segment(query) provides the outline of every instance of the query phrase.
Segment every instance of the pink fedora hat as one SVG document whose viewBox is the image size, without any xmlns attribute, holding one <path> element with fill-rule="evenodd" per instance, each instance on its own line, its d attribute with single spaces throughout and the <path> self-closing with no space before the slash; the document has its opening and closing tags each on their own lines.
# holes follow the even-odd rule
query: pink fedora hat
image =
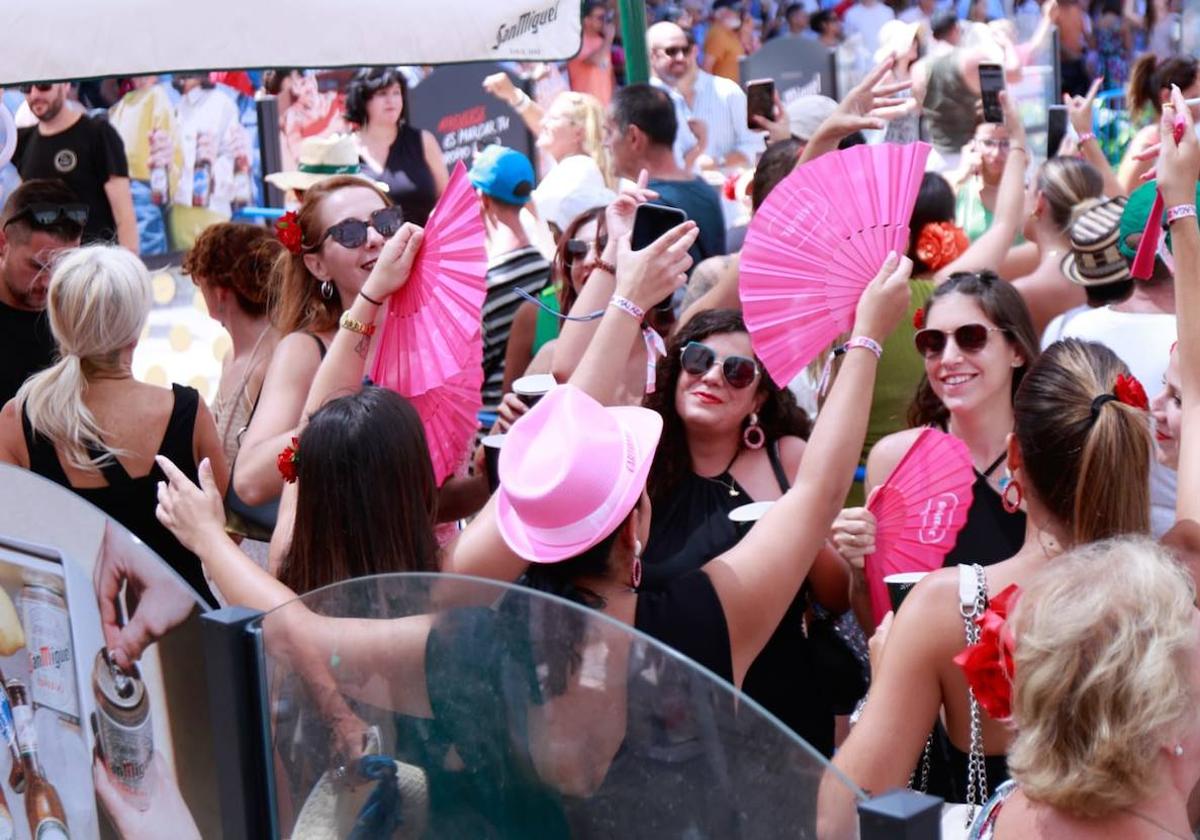
<svg viewBox="0 0 1200 840">
<path fill-rule="evenodd" d="M 551 390 L 538 404 L 509 429 L 499 459 L 500 486 L 497 501 L 498 528 L 511 550 L 532 563 L 553 563 L 576 556 L 611 534 L 635 506 L 643 490 L 663 426 L 661 417 L 655 411 L 634 407 L 604 407 L 577 387 L 566 385 Z"/>
</svg>

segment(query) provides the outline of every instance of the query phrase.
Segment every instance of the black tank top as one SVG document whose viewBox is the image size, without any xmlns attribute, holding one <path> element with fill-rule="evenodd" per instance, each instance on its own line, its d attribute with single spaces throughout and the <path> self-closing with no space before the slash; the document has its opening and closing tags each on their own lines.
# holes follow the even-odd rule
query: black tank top
<svg viewBox="0 0 1200 840">
<path fill-rule="evenodd" d="M 731 510 L 754 501 L 727 471 L 711 479 L 689 472 L 667 498 L 654 500 L 650 535 L 643 557 L 643 591 L 664 587 L 733 547 L 747 533 L 752 523 L 734 523 L 728 515 Z M 834 726 L 833 704 L 823 689 L 803 623 L 808 609 L 807 587 L 802 587 L 772 636 L 747 673 L 743 683 L 744 692 L 772 712 L 813 747 L 827 756 L 832 754 Z M 777 442 L 770 443 L 766 450 L 781 492 L 786 492 L 790 485 L 778 453 Z"/>
<path fill-rule="evenodd" d="M 421 131 L 406 124 L 400 126 L 397 137 L 389 149 L 384 171 L 380 172 L 363 160 L 363 169 L 370 177 L 387 184 L 390 199 L 402 208 L 404 221 L 424 226 L 436 202 L 436 188 L 433 176 L 425 157 Z"/>
<path fill-rule="evenodd" d="M 959 533 L 954 548 L 944 556 L 944 566 L 953 566 L 965 563 L 973 563 L 986 566 L 1005 560 L 1015 555 L 1024 543 L 1027 516 L 1022 510 L 1011 514 L 1004 510 L 1000 496 L 993 488 L 988 479 L 1005 459 L 1002 455 L 983 474 L 975 469 L 975 480 L 972 487 L 972 503 L 965 525 Z"/>
<path fill-rule="evenodd" d="M 93 488 L 73 488 L 61 465 L 53 443 L 47 437 L 35 434 L 23 406 L 22 423 L 31 471 L 68 488 L 126 527 L 186 580 L 192 589 L 212 607 L 219 606 L 206 582 L 200 561 L 177 541 L 155 516 L 158 482 L 167 479 L 156 462 L 146 476 L 133 478 L 116 460 L 100 468 L 108 486 Z M 168 458 L 194 483 L 199 480 L 193 451 L 193 443 L 199 396 L 195 389 L 175 384 L 173 388 L 174 406 L 157 453 Z"/>
</svg>

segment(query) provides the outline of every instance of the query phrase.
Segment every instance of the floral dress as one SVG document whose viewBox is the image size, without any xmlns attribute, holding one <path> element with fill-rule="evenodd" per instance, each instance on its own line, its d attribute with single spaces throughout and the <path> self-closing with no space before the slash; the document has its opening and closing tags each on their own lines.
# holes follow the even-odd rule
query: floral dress
<svg viewBox="0 0 1200 840">
<path fill-rule="evenodd" d="M 1096 27 L 1096 37 L 1098 61 L 1098 71 L 1104 77 L 1103 90 L 1122 89 L 1128 80 L 1129 66 L 1121 27 L 1119 23 L 1115 26 L 1108 22 L 1103 21 Z"/>
</svg>

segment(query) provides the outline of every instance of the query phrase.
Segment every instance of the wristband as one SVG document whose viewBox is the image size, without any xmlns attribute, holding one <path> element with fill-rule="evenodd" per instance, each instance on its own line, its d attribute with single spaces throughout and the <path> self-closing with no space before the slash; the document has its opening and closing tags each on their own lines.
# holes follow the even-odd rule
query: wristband
<svg viewBox="0 0 1200 840">
<path fill-rule="evenodd" d="M 368 302 L 376 306 L 383 306 L 382 302 L 373 298 L 369 296 L 364 292 L 360 290 L 358 295 Z"/>
<path fill-rule="evenodd" d="M 614 295 L 609 302 L 609 306 L 614 307 L 636 319 L 639 323 L 645 318 L 645 311 L 632 301 L 622 296 Z"/>
<path fill-rule="evenodd" d="M 344 312 L 339 319 L 339 326 L 344 329 L 368 337 L 373 336 L 376 330 L 376 325 L 372 323 L 365 324 L 357 320 L 350 316 L 349 312 Z"/>
<path fill-rule="evenodd" d="M 822 398 L 825 394 L 830 381 L 834 359 L 838 356 L 843 355 L 852 349 L 867 349 L 879 360 L 882 355 L 882 346 L 873 339 L 860 335 L 852 338 L 844 344 L 833 349 L 824 366 L 818 386 L 818 393 Z"/>
<path fill-rule="evenodd" d="M 615 278 L 615 267 L 613 264 L 606 262 L 599 258 L 598 258 L 593 261 L 594 268 L 601 270 L 613 275 Z"/>
<path fill-rule="evenodd" d="M 1197 207 L 1193 204 L 1180 204 L 1168 208 L 1166 212 L 1166 218 L 1168 225 L 1181 219 L 1188 218 L 1197 218 Z"/>
<path fill-rule="evenodd" d="M 512 103 L 512 107 L 518 112 L 521 112 L 531 104 L 531 99 L 525 91 L 518 89 L 516 102 Z"/>
<path fill-rule="evenodd" d="M 1077 146 L 1082 146 L 1085 142 L 1092 141 L 1097 139 L 1095 134 L 1091 132 L 1087 132 L 1080 135 L 1077 140 Z"/>
</svg>

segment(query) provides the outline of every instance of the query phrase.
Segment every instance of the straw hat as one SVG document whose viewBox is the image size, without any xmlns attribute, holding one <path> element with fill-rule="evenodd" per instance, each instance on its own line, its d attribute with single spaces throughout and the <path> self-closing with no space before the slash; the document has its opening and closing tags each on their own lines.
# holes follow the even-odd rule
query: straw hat
<svg viewBox="0 0 1200 840">
<path fill-rule="evenodd" d="M 388 190 L 387 184 L 372 179 L 362 174 L 357 145 L 351 135 L 334 134 L 326 136 L 303 139 L 300 150 L 297 170 L 273 173 L 266 176 L 266 181 L 281 190 L 306 190 L 327 179 L 339 175 L 348 175 L 360 178 L 386 194 Z"/>
<path fill-rule="evenodd" d="M 909 50 L 919 34 L 921 27 L 921 22 L 908 22 L 897 19 L 886 21 L 878 32 L 878 48 L 874 55 L 874 62 L 878 64 L 893 54 L 903 55 Z"/>
<path fill-rule="evenodd" d="M 1081 286 L 1100 286 L 1130 279 L 1129 263 L 1118 248 L 1122 215 L 1127 201 L 1124 195 L 1109 199 L 1091 199 L 1080 206 L 1069 229 L 1072 250 L 1062 261 L 1062 272 L 1074 283 Z"/>
</svg>

